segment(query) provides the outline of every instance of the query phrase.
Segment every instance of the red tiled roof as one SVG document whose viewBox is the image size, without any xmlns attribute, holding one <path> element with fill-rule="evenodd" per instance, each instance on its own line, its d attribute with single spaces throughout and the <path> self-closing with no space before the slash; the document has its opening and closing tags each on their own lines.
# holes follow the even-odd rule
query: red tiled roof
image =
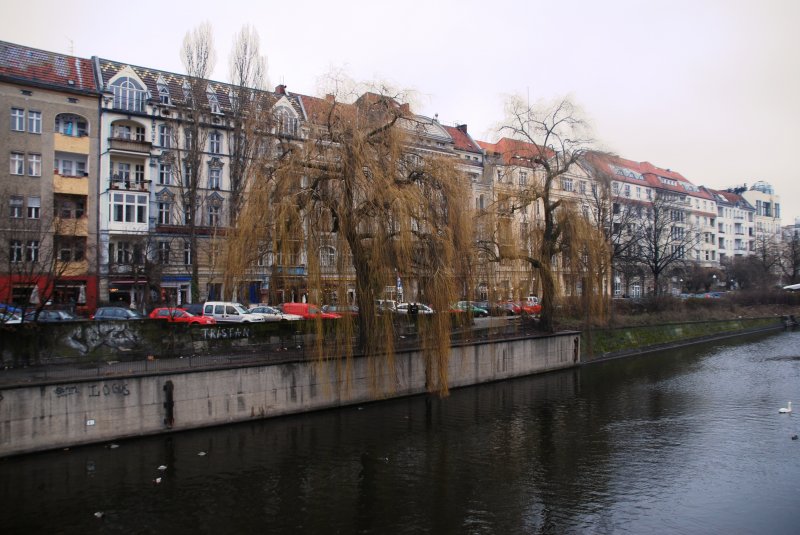
<svg viewBox="0 0 800 535">
<path fill-rule="evenodd" d="M 453 140 L 455 149 L 467 152 L 471 152 L 480 154 L 482 152 L 480 146 L 474 142 L 470 135 L 458 127 L 443 126 Z"/>
<path fill-rule="evenodd" d="M 91 60 L 45 51 L 11 43 L 0 41 L 0 76 L 22 82 L 27 82 L 37 85 L 72 91 L 97 93 L 97 90 Z"/>
<path fill-rule="evenodd" d="M 476 141 L 479 145 L 490 153 L 501 156 L 505 165 L 513 165 L 531 167 L 535 165 L 534 160 L 544 157 L 550 159 L 556 154 L 550 149 L 533 144 L 525 141 L 508 138 L 502 138 L 496 143 L 490 143 L 482 141 Z"/>
</svg>

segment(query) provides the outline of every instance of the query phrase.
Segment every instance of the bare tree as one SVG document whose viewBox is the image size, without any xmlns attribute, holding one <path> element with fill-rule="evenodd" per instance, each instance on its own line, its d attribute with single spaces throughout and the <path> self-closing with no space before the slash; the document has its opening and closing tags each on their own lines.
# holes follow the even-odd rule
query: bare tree
<svg viewBox="0 0 800 535">
<path fill-rule="evenodd" d="M 179 190 L 185 228 L 190 251 L 191 297 L 193 302 L 200 301 L 199 270 L 201 256 L 198 239 L 206 198 L 202 180 L 211 119 L 216 101 L 216 94 L 208 79 L 213 69 L 215 61 L 213 34 L 210 24 L 206 22 L 186 33 L 181 50 L 181 59 L 187 72 L 182 87 L 182 98 L 172 101 L 176 109 L 166 134 L 171 140 L 170 152 L 161 158 L 171 166 Z"/>
<path fill-rule="evenodd" d="M 685 203 L 681 202 L 681 196 L 662 190 L 654 190 L 651 202 L 642 212 L 641 226 L 638 239 L 631 254 L 646 270 L 652 277 L 654 295 L 659 296 L 662 290 L 661 285 L 662 278 L 666 273 L 684 267 L 692 250 L 701 242 L 700 238 L 690 225 Z"/>
<path fill-rule="evenodd" d="M 272 116 L 269 111 L 273 99 L 263 91 L 268 86 L 266 58 L 261 55 L 259 34 L 250 25 L 245 25 L 235 37 L 229 61 L 230 81 L 234 86 L 229 94 L 230 113 L 229 117 L 231 128 L 227 139 L 229 158 L 229 174 L 230 186 L 228 208 L 229 226 L 234 227 L 242 205 L 244 192 L 248 189 L 249 170 L 255 156 L 265 151 L 266 138 L 263 134 L 271 130 Z"/>
<path fill-rule="evenodd" d="M 784 239 L 782 242 L 780 250 L 780 265 L 787 284 L 797 284 L 800 279 L 800 234 L 795 230 L 784 232 Z"/>
<path fill-rule="evenodd" d="M 483 247 L 483 254 L 497 254 L 499 258 L 523 258 L 532 269 L 538 272 L 542 288 L 541 328 L 550 332 L 554 327 L 555 300 L 557 296 L 557 279 L 554 264 L 561 253 L 584 254 L 590 241 L 578 244 L 582 238 L 588 238 L 588 227 L 576 225 L 583 219 L 575 216 L 574 207 L 570 208 L 567 197 L 557 192 L 560 180 L 578 166 L 590 143 L 587 126 L 570 100 L 564 99 L 548 104 L 538 103 L 532 106 L 519 97 L 509 101 L 507 107 L 508 119 L 499 131 L 524 142 L 506 157 L 509 161 L 523 162 L 535 170 L 536 178 L 516 193 L 501 201 L 498 207 L 502 211 L 517 212 L 538 204 L 541 214 L 537 224 L 526 226 L 527 236 L 522 237 L 523 249 Z"/>
</svg>

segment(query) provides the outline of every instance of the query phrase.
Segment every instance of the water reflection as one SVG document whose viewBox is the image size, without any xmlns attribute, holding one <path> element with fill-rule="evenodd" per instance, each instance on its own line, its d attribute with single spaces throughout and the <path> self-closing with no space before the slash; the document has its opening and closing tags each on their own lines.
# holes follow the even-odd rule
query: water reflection
<svg viewBox="0 0 800 535">
<path fill-rule="evenodd" d="M 800 516 L 794 510 L 800 477 L 799 463 L 785 461 L 799 454 L 800 441 L 788 440 L 797 418 L 779 416 L 776 409 L 799 392 L 800 364 L 791 351 L 800 341 L 800 332 L 754 338 L 741 345 L 729 342 L 592 365 L 586 368 L 457 390 L 447 400 L 419 397 L 173 435 L 120 442 L 120 447 L 94 446 L 0 461 L 0 523 L 6 532 L 264 533 L 489 533 L 794 532 Z"/>
</svg>

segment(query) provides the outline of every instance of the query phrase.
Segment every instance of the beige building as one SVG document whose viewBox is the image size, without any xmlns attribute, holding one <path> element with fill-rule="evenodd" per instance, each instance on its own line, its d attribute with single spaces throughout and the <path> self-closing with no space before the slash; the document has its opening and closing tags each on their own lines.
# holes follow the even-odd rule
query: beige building
<svg viewBox="0 0 800 535">
<path fill-rule="evenodd" d="M 82 311 L 93 311 L 97 301 L 96 227 L 98 163 L 99 96 L 91 63 L 85 59 L 53 53 L 0 41 L 0 109 L 5 118 L 0 129 L 0 144 L 3 148 L 0 169 L 3 187 L 0 193 L 0 226 L 2 230 L 0 276 L 0 301 L 33 307 L 46 304 Z"/>
</svg>

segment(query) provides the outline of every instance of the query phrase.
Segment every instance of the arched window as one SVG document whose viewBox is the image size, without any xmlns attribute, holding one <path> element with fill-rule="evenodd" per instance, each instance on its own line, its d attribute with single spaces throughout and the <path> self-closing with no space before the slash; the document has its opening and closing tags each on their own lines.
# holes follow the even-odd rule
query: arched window
<svg viewBox="0 0 800 535">
<path fill-rule="evenodd" d="M 277 127 L 278 133 L 284 135 L 297 136 L 298 126 L 297 118 L 292 115 L 285 107 L 279 107 L 275 113 L 275 117 L 277 122 Z"/>
<path fill-rule="evenodd" d="M 56 115 L 54 128 L 56 133 L 58 133 L 69 136 L 80 137 L 89 136 L 88 123 L 86 119 L 80 116 L 66 113 Z"/>
<path fill-rule="evenodd" d="M 114 95 L 114 99 L 113 108 L 130 111 L 144 111 L 144 107 L 147 97 L 147 92 L 135 79 L 128 77 L 120 77 L 111 84 L 111 88 Z"/>
</svg>

